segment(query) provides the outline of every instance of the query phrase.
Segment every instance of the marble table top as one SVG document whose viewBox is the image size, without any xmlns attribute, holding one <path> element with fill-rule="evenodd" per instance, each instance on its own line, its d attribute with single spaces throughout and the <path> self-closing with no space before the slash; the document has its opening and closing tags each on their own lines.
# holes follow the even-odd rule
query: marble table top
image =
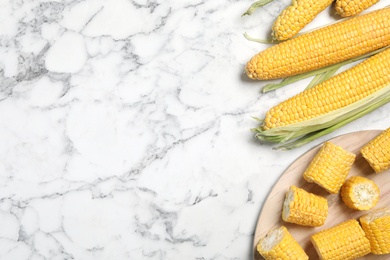
<svg viewBox="0 0 390 260">
<path fill-rule="evenodd" d="M 261 207 L 269 191 L 288 165 L 313 146 L 340 134 L 367 129 L 384 129 L 390 126 L 388 118 L 390 104 L 306 146 L 288 152 L 272 150 L 272 146 L 256 141 L 250 129 L 259 124 L 251 117 L 262 117 L 270 107 L 303 90 L 309 79 L 267 94 L 261 94 L 262 82 L 250 81 L 243 73 L 244 65 L 254 54 L 269 46 L 249 41 L 243 37 L 244 31 L 257 38 L 268 38 L 273 19 L 289 4 L 289 0 L 277 0 L 258 10 L 252 16 L 240 17 L 253 1 L 235 1 L 111 0 L 0 0 L 0 259 L 55 259 L 251 259 L 254 229 Z M 338 19 L 331 9 L 326 9 L 305 30 Z M 376 9 L 386 4 L 381 3 L 370 9 Z"/>
</svg>

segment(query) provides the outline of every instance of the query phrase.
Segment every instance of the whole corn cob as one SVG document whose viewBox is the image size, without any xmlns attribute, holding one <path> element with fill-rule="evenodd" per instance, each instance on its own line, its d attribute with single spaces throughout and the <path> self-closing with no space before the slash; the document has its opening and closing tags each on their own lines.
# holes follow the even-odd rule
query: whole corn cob
<svg viewBox="0 0 390 260">
<path fill-rule="evenodd" d="M 352 209 L 359 210 L 368 210 L 374 207 L 377 203 L 379 201 L 380 193 L 379 187 L 373 181 L 361 176 L 353 176 L 346 180 L 341 189 L 341 195 L 342 199 L 347 206 Z"/>
<path fill-rule="evenodd" d="M 355 259 L 366 255 L 370 253 L 370 244 L 357 220 L 352 219 L 337 225 L 331 228 L 321 231 L 315 234 L 310 238 L 317 252 L 321 259 L 325 260 L 332 259 L 332 260 L 339 259 L 346 260 Z"/>
<path fill-rule="evenodd" d="M 308 192 L 295 186 L 291 186 L 289 190 L 286 194 L 285 200 L 283 205 L 282 218 L 284 221 L 301 225 L 306 226 L 319 226 L 323 225 L 327 217 L 328 211 L 328 204 L 326 199 L 322 197 Z"/>
<path fill-rule="evenodd" d="M 360 222 L 368 240 L 370 241 L 371 248 L 371 252 L 378 255 L 381 254 L 386 254 L 390 253 L 390 209 L 386 208 L 382 208 L 371 212 L 365 215 L 360 218 Z"/>
<path fill-rule="evenodd" d="M 278 40 L 280 41 L 289 39 L 296 35 L 299 31 L 312 21 L 316 16 L 328 6 L 332 4 L 333 0 L 293 0 L 292 5 L 283 10 L 281 14 L 276 19 L 272 28 L 272 35 L 274 40 Z"/>
<path fill-rule="evenodd" d="M 319 151 L 315 156 L 305 171 L 303 175 L 304 179 L 309 182 L 313 182 L 320 186 L 329 192 L 334 194 L 338 193 L 346 178 L 350 170 L 355 159 L 355 154 L 351 153 L 336 145 L 328 141 L 323 145 Z"/>
<path fill-rule="evenodd" d="M 376 173 L 380 173 L 390 168 L 390 127 L 384 131 L 378 136 L 372 140 L 361 149 L 361 153 L 363 157 L 367 160 Z"/>
<path fill-rule="evenodd" d="M 263 80 L 281 78 L 299 74 L 317 69 L 362 55 L 380 48 L 390 45 L 390 12 L 390 8 L 385 8 L 364 15 L 355 17 L 305 34 L 285 42 L 280 43 L 265 50 L 254 56 L 247 64 L 245 70 L 249 78 Z"/>
<path fill-rule="evenodd" d="M 298 137 L 322 131 L 327 131 L 352 119 L 361 116 L 390 101 L 390 47 L 383 51 L 373 56 L 353 67 L 333 77 L 282 102 L 268 111 L 262 125 L 254 130 L 258 139 L 273 142 L 285 142 Z M 374 148 L 367 148 L 363 151 L 372 151 L 366 155 L 370 158 L 375 165 L 375 158 L 371 155 Z M 390 157 L 388 161 L 382 159 L 381 166 L 390 165 Z M 383 147 L 383 152 L 390 153 L 390 148 Z M 367 147 L 374 147 L 371 144 Z"/>
<path fill-rule="evenodd" d="M 286 227 L 282 226 L 268 232 L 266 236 L 260 240 L 257 246 L 258 252 L 263 256 L 265 260 L 305 260 L 309 258 L 302 248 L 292 236 L 289 232 Z"/>
<path fill-rule="evenodd" d="M 336 11 L 340 16 L 345 17 L 353 16 L 360 13 L 361 12 L 380 1 L 378 0 L 337 0 L 335 3 L 335 7 Z"/>
</svg>

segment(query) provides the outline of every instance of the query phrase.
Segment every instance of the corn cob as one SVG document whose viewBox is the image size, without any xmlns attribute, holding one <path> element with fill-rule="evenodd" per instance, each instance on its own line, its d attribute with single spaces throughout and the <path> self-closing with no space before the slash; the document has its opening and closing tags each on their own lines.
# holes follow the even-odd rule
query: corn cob
<svg viewBox="0 0 390 260">
<path fill-rule="evenodd" d="M 382 208 L 371 212 L 365 215 L 360 218 L 360 222 L 368 240 L 370 241 L 371 248 L 371 252 L 378 255 L 381 254 L 386 254 L 390 253 L 390 209 L 386 208 Z"/>
<path fill-rule="evenodd" d="M 349 105 L 365 97 L 366 97 L 390 83 L 390 73 L 387 72 L 390 65 L 390 48 L 368 59 L 354 67 L 337 75 L 322 83 L 287 100 L 272 108 L 267 112 L 265 120 L 265 127 L 267 129 L 296 123 L 311 119 Z"/>
<path fill-rule="evenodd" d="M 309 182 L 313 182 L 320 186 L 329 192 L 334 194 L 338 193 L 346 178 L 350 170 L 355 159 L 355 154 L 351 153 L 336 145 L 330 142 L 326 142 L 321 148 L 314 158 L 305 171 L 303 175 L 304 179 Z"/>
<path fill-rule="evenodd" d="M 249 78 L 263 80 L 282 78 L 303 73 L 317 69 L 362 55 L 371 51 L 390 45 L 390 12 L 390 8 L 385 8 L 364 15 L 355 17 L 305 34 L 285 42 L 280 43 L 265 50 L 254 56 L 247 64 L 245 70 Z"/>
<path fill-rule="evenodd" d="M 346 180 L 341 189 L 341 195 L 342 199 L 347 206 L 352 209 L 359 210 L 368 210 L 374 207 L 377 203 L 379 201 L 380 193 L 379 187 L 373 181 L 361 176 L 353 176 Z"/>
<path fill-rule="evenodd" d="M 306 226 L 319 226 L 323 225 L 327 217 L 328 211 L 328 207 L 327 200 L 322 197 L 308 192 L 295 186 L 291 186 L 289 190 L 286 194 L 285 200 L 283 205 L 282 218 L 284 221 L 301 225 Z"/>
<path fill-rule="evenodd" d="M 386 170 L 390 169 L 390 127 L 384 131 L 378 136 L 372 140 L 361 149 L 361 153 L 363 157 L 367 160 L 376 173 L 380 173 Z"/>
<path fill-rule="evenodd" d="M 292 236 L 289 232 L 286 227 L 282 226 L 268 232 L 266 236 L 260 240 L 257 246 L 258 252 L 267 260 L 303 260 L 308 259 L 308 257 L 302 248 Z"/>
<path fill-rule="evenodd" d="M 272 36 L 274 40 L 280 41 L 289 39 L 296 35 L 299 31 L 312 21 L 316 16 L 333 2 L 333 0 L 293 0 L 292 5 L 283 10 L 281 14 L 276 19 L 272 28 Z"/>
<path fill-rule="evenodd" d="M 321 231 L 315 234 L 310 238 L 317 252 L 321 259 L 325 260 L 332 259 L 340 259 L 344 260 L 355 259 L 361 257 L 370 253 L 370 244 L 357 220 L 351 219 L 335 226 L 331 228 Z"/>
<path fill-rule="evenodd" d="M 335 7 L 336 11 L 340 16 L 345 17 L 353 16 L 360 13 L 361 12 L 380 1 L 378 0 L 337 0 L 335 3 Z"/>
</svg>

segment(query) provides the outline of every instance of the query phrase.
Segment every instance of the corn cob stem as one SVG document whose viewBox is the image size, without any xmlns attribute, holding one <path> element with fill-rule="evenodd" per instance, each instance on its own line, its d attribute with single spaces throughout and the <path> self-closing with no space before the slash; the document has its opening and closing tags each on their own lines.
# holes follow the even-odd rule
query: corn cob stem
<svg viewBox="0 0 390 260">
<path fill-rule="evenodd" d="M 244 32 L 246 33 L 243 34 L 246 39 L 250 41 L 266 44 L 273 44 L 276 42 L 272 41 L 272 39 L 259 39 L 251 37 L 248 33 Z"/>
<path fill-rule="evenodd" d="M 242 16 L 249 15 L 250 15 L 257 9 L 273 1 L 274 0 L 259 0 L 255 2 L 248 8 L 248 9 L 244 14 L 243 12 Z"/>
</svg>

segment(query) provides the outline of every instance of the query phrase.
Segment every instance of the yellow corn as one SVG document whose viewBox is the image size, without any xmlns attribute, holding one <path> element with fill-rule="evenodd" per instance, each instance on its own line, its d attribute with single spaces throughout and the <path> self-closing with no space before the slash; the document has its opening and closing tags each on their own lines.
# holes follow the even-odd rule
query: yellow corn
<svg viewBox="0 0 390 260">
<path fill-rule="evenodd" d="M 359 16 L 304 34 L 300 36 L 273 46 L 263 51 L 256 55 L 247 63 L 245 71 L 250 78 L 262 80 L 282 78 L 310 71 L 353 58 L 386 46 L 390 45 L 390 8 L 385 8 L 363 15 Z"/>
<path fill-rule="evenodd" d="M 309 182 L 313 182 L 320 186 L 326 190 L 330 193 L 338 193 L 346 178 L 350 170 L 355 159 L 355 154 L 351 153 L 336 145 L 328 141 L 321 148 L 309 165 L 305 171 L 303 175 L 304 179 Z"/>
<path fill-rule="evenodd" d="M 376 173 L 380 173 L 386 170 L 390 169 L 390 127 L 384 131 L 378 136 L 372 140 L 361 149 L 361 155 L 365 158 Z"/>
<path fill-rule="evenodd" d="M 371 212 L 365 215 L 360 218 L 360 222 L 368 240 L 370 241 L 371 249 L 372 254 L 390 254 L 390 209 L 386 208 L 382 208 Z"/>
<path fill-rule="evenodd" d="M 362 99 L 385 87 L 390 84 L 390 75 L 389 71 L 390 65 L 390 48 L 389 48 L 353 67 L 321 83 L 314 87 L 304 91 L 270 109 L 266 114 L 263 127 L 265 129 L 270 129 L 275 127 L 288 125 L 312 119 L 352 104 L 357 101 Z M 390 147 L 386 150 L 390 153 Z M 390 166 L 390 157 L 388 162 Z"/>
<path fill-rule="evenodd" d="M 332 4 L 333 0 L 293 0 L 292 5 L 283 10 L 281 14 L 276 19 L 272 28 L 272 33 L 273 39 L 281 41 L 289 39 L 296 35 L 299 31 L 312 21 L 316 16 L 328 6 Z"/>
<path fill-rule="evenodd" d="M 342 260 L 346 260 L 355 259 L 361 257 L 370 253 L 370 244 L 357 220 L 351 219 L 335 226 L 331 228 L 321 231 L 315 234 L 310 238 L 317 252 L 321 259 L 326 260 L 330 259 L 334 260 L 338 259 Z"/>
<path fill-rule="evenodd" d="M 361 176 L 353 176 L 346 180 L 341 189 L 341 195 L 342 199 L 347 206 L 352 209 L 359 210 L 368 210 L 374 207 L 377 203 L 379 201 L 380 193 L 379 187 L 373 181 Z"/>
<path fill-rule="evenodd" d="M 282 219 L 287 222 L 293 223 L 305 226 L 319 226 L 323 225 L 327 217 L 328 211 L 328 204 L 325 198 L 308 192 L 295 186 L 291 186 L 289 190 L 286 194 L 283 206 L 282 215 Z"/>
<path fill-rule="evenodd" d="M 373 5 L 380 1 L 378 0 L 337 0 L 335 4 L 335 7 L 336 11 L 339 15 L 343 17 L 347 17 L 352 16 L 358 14 Z"/>
<path fill-rule="evenodd" d="M 288 231 L 286 227 L 282 226 L 268 232 L 266 236 L 260 240 L 257 246 L 258 252 L 263 256 L 265 260 L 304 260 L 308 259 L 308 257 L 302 248 L 298 243 L 292 236 Z"/>
</svg>

